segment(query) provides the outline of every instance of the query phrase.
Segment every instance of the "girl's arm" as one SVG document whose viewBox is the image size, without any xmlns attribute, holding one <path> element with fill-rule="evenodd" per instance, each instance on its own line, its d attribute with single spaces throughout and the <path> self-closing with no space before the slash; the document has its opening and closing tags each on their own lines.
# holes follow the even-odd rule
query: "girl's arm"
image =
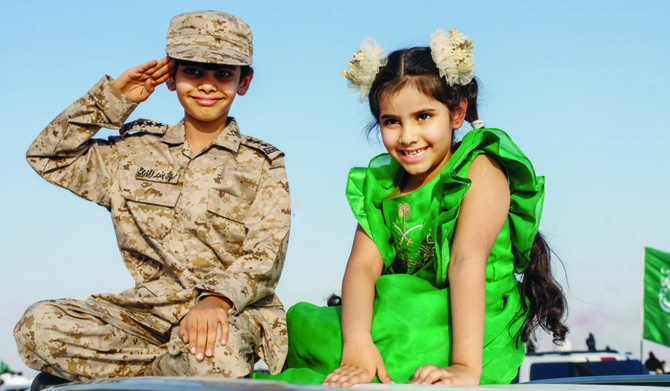
<svg viewBox="0 0 670 391">
<path fill-rule="evenodd" d="M 371 337 L 372 310 L 375 293 L 375 284 L 382 271 L 383 264 L 381 256 L 375 244 L 359 225 L 356 230 L 355 236 L 351 253 L 346 269 L 342 286 L 342 321 L 343 349 L 340 367 L 327 376 L 323 385 L 338 386 L 350 386 L 361 383 L 370 383 L 376 374 L 383 383 L 391 382 L 384 365 L 382 358 Z"/>
<path fill-rule="evenodd" d="M 481 377 L 485 311 L 485 275 L 486 263 L 496 239 L 507 217 L 510 200 L 510 192 L 506 177 L 497 162 L 487 155 L 479 155 L 474 160 L 467 174 L 472 183 L 462 202 L 453 240 L 450 250 L 450 258 L 448 273 L 451 292 L 451 302 L 453 337 L 452 366 L 443 368 L 438 368 L 429 365 L 417 368 L 412 383 L 426 384 L 477 385 Z"/>
</svg>

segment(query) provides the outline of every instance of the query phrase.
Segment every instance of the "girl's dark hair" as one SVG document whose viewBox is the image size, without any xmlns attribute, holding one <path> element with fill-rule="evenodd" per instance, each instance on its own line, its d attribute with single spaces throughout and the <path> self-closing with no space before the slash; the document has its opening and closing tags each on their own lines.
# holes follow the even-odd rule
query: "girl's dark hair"
<svg viewBox="0 0 670 391">
<path fill-rule="evenodd" d="M 327 306 L 330 307 L 337 306 L 341 306 L 342 302 L 342 300 L 340 296 L 336 294 L 332 294 L 328 297 L 327 302 Z"/>
<path fill-rule="evenodd" d="M 519 287 L 521 294 L 523 308 L 528 312 L 521 333 L 521 340 L 526 342 L 532 339 L 535 330 L 539 327 L 552 335 L 554 344 L 563 342 L 568 331 L 567 326 L 562 323 L 567 307 L 567 303 L 561 288 L 554 278 L 551 271 L 551 251 L 542 234 L 538 232 L 531 248 L 530 261 L 522 275 Z"/>
<path fill-rule="evenodd" d="M 452 112 L 458 107 L 464 98 L 468 103 L 465 118 L 470 123 L 478 119 L 477 100 L 479 89 L 476 78 L 466 85 L 449 86 L 439 72 L 428 47 L 414 47 L 395 51 L 389 55 L 387 64 L 381 67 L 370 89 L 369 96 L 369 103 L 373 121 L 368 128 L 369 133 L 379 125 L 380 102 L 398 92 L 406 85 L 412 85 L 426 95 L 442 103 Z M 537 233 L 531 251 L 531 259 L 527 268 L 522 274 L 519 288 L 522 298 L 522 306 L 526 313 L 526 319 L 520 334 L 522 341 L 526 342 L 532 339 L 534 331 L 539 327 L 552 334 L 554 343 L 559 343 L 565 340 L 568 328 L 562 323 L 567 306 L 562 290 L 551 274 L 550 249 L 542 235 Z"/>
<path fill-rule="evenodd" d="M 399 91 L 406 85 L 412 85 L 427 96 L 431 97 L 445 105 L 452 112 L 459 106 L 462 100 L 466 99 L 468 103 L 465 120 L 471 122 L 478 119 L 477 104 L 478 84 L 475 78 L 469 83 L 463 86 L 459 85 L 449 86 L 444 78 L 439 76 L 439 71 L 431 55 L 429 47 L 415 47 L 396 51 L 389 55 L 387 64 L 380 69 L 370 89 L 369 96 L 370 109 L 373 116 L 373 121 L 368 128 L 369 133 L 379 124 L 380 101 L 391 96 Z"/>
</svg>

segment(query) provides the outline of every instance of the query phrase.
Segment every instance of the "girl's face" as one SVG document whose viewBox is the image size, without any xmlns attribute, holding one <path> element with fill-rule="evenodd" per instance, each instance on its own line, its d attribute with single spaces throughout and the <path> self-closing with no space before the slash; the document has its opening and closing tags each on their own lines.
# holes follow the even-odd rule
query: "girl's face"
<svg viewBox="0 0 670 391">
<path fill-rule="evenodd" d="M 410 176 L 402 187 L 404 191 L 414 191 L 436 177 L 451 156 L 451 143 L 453 130 L 459 128 L 463 122 L 467 105 L 465 100 L 453 113 L 442 103 L 422 93 L 410 83 L 394 94 L 380 100 L 380 116 L 379 121 L 383 143 L 389 153 L 405 170 Z"/>
</svg>

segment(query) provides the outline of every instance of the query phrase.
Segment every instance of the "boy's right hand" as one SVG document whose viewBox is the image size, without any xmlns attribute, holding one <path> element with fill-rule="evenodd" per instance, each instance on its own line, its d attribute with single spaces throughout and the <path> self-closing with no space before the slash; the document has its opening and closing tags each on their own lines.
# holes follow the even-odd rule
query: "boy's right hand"
<svg viewBox="0 0 670 391">
<path fill-rule="evenodd" d="M 219 325 L 221 332 L 219 341 L 221 345 L 225 345 L 227 342 L 229 331 L 227 311 L 231 308 L 232 304 L 227 298 L 216 296 L 207 296 L 192 308 L 184 317 L 180 323 L 179 330 L 179 335 L 184 343 L 189 345 L 190 352 L 195 355 L 198 361 L 202 360 L 206 357 L 211 357 L 214 353 L 217 334 Z"/>
<path fill-rule="evenodd" d="M 357 384 L 366 383 L 370 383 L 376 375 L 381 383 L 394 383 L 389 376 L 380 353 L 370 336 L 363 341 L 353 342 L 344 345 L 340 367 L 328 375 L 324 380 L 323 385 L 337 387 L 349 387 Z"/>
<path fill-rule="evenodd" d="M 131 101 L 137 103 L 145 101 L 154 91 L 156 86 L 168 80 L 176 63 L 175 60 L 165 57 L 158 61 L 152 60 L 139 66 L 130 69 L 122 73 L 112 84 L 127 97 Z"/>
</svg>

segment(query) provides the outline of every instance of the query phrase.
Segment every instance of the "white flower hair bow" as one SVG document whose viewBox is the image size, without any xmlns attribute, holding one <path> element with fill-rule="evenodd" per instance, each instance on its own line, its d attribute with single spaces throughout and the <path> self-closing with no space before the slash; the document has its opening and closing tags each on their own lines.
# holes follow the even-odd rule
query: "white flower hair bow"
<svg viewBox="0 0 670 391">
<path fill-rule="evenodd" d="M 378 72 L 380 67 L 386 65 L 387 61 L 387 54 L 385 48 L 373 38 L 369 37 L 363 41 L 359 50 L 354 53 L 354 57 L 348 63 L 349 68 L 340 73 L 347 79 L 352 92 L 360 91 L 359 101 L 363 102 L 367 96 Z"/>
<path fill-rule="evenodd" d="M 472 52 L 473 45 L 471 40 L 467 40 L 468 37 L 460 33 L 456 29 L 452 29 L 446 34 L 443 29 L 437 29 L 431 36 L 431 40 L 429 44 L 432 57 L 436 64 L 440 72 L 440 76 L 445 78 L 446 82 L 451 86 L 455 84 L 462 85 L 468 84 L 474 77 L 474 62 Z"/>
</svg>

